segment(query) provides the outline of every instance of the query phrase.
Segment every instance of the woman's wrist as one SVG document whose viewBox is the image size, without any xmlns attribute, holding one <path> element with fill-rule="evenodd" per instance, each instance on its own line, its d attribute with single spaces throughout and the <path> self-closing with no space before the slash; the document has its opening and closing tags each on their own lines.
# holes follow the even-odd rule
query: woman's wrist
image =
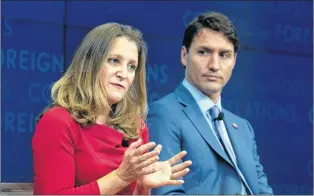
<svg viewBox="0 0 314 196">
<path fill-rule="evenodd" d="M 132 182 L 126 181 L 128 180 L 123 179 L 119 172 L 119 169 L 117 169 L 113 171 L 114 175 L 116 175 L 120 182 L 122 184 L 126 186 L 130 184 Z"/>
<path fill-rule="evenodd" d="M 117 170 L 115 170 L 110 173 L 97 180 L 98 187 L 101 195 L 108 194 L 113 195 L 111 194 L 115 194 L 121 190 L 129 185 L 130 183 L 124 180 L 117 174 Z"/>
<path fill-rule="evenodd" d="M 137 180 L 136 183 L 135 194 L 140 195 L 150 195 L 151 189 L 152 188 L 145 187 L 142 182 L 141 180 Z"/>
</svg>

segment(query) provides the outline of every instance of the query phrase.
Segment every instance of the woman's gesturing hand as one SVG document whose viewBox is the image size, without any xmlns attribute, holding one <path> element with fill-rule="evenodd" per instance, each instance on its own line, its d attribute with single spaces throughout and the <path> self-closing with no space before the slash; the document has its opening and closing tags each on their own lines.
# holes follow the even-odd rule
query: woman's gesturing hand
<svg viewBox="0 0 314 196">
<path fill-rule="evenodd" d="M 141 146 L 142 141 L 140 138 L 139 140 L 131 144 L 127 150 L 125 152 L 122 162 L 117 170 L 117 174 L 120 178 L 126 182 L 130 183 L 140 177 L 144 175 L 147 175 L 156 172 L 156 168 L 154 167 L 148 167 L 159 160 L 159 156 L 161 149 L 161 145 L 154 146 L 156 145 L 154 142 L 150 142 L 146 144 L 142 145 Z M 148 151 L 154 147 L 156 148 L 153 151 L 149 152 Z"/>
<path fill-rule="evenodd" d="M 182 151 L 174 156 L 168 160 L 163 162 L 157 162 L 151 165 L 152 170 L 153 170 L 157 171 L 153 173 L 142 177 L 139 183 L 146 189 L 150 189 L 155 188 L 162 186 L 169 185 L 178 185 L 184 183 L 183 180 L 176 180 L 181 177 L 182 177 L 188 173 L 189 171 L 188 167 L 193 163 L 190 161 L 186 161 L 182 163 L 178 164 L 174 166 L 173 165 L 179 161 L 186 155 L 186 151 Z"/>
</svg>

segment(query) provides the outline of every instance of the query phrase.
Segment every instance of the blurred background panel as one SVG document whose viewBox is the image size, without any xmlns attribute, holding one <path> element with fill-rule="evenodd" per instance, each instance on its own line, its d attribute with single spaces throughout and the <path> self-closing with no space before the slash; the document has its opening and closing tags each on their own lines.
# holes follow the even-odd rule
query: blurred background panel
<svg viewBox="0 0 314 196">
<path fill-rule="evenodd" d="M 43 2 L 8 2 L 2 2 L 1 10 L 2 8 L 1 19 L 2 24 L 1 33 L 1 134 L 1 147 L 2 151 L 1 164 L 1 182 L 31 182 L 33 173 L 32 168 L 32 160 L 31 139 L 33 134 L 35 123 L 35 118 L 43 108 L 50 102 L 49 91 L 52 83 L 60 77 L 64 70 L 64 49 L 64 14 L 64 2 L 58 2 L 53 3 Z"/>
<path fill-rule="evenodd" d="M 238 29 L 241 45 L 233 75 L 222 95 L 222 104 L 226 108 L 250 121 L 254 129 L 261 161 L 275 194 L 313 194 L 313 66 L 312 51 L 313 43 L 313 5 L 312 1 L 278 2 L 263 1 L 253 2 L 248 1 L 236 2 L 219 1 L 197 2 L 166 2 L 156 1 L 146 2 L 54 1 L 32 2 L 2 1 L 1 56 L 1 146 L 2 150 L 1 169 L 1 183 L 31 183 L 33 179 L 31 140 L 34 132 L 35 120 L 42 110 L 50 101 L 49 92 L 52 83 L 58 79 L 70 64 L 74 52 L 83 37 L 95 26 L 109 22 L 116 22 L 131 25 L 141 30 L 148 45 L 147 82 L 149 103 L 155 101 L 174 90 L 184 78 L 184 69 L 180 62 L 180 52 L 184 29 L 190 20 L 200 13 L 209 10 L 215 10 L 227 15 L 234 23 Z"/>
</svg>

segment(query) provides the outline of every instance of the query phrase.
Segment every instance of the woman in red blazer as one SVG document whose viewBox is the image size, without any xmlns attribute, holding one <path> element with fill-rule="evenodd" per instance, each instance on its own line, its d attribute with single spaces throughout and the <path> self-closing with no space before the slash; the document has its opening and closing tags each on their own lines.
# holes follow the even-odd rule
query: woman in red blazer
<svg viewBox="0 0 314 196">
<path fill-rule="evenodd" d="M 34 194 L 150 194 L 150 189 L 166 185 L 175 185 L 182 184 L 183 180 L 175 180 L 189 172 L 190 161 L 175 165 L 187 152 L 181 152 L 165 162 L 158 162 L 158 156 L 162 147 L 149 141 L 148 129 L 144 122 L 146 118 L 147 108 L 145 68 L 146 58 L 146 46 L 140 31 L 132 27 L 115 23 L 108 23 L 97 27 L 88 33 L 79 46 L 67 71 L 53 86 L 51 91 L 52 105 L 44 111 L 36 127 L 32 142 L 34 165 Z"/>
</svg>

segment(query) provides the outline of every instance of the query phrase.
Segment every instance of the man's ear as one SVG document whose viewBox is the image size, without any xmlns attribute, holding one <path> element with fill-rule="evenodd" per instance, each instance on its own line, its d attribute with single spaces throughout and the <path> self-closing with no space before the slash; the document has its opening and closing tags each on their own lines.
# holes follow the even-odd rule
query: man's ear
<svg viewBox="0 0 314 196">
<path fill-rule="evenodd" d="M 182 46 L 181 51 L 181 62 L 184 67 L 186 67 L 187 61 L 187 54 L 188 52 L 185 46 Z"/>
</svg>

